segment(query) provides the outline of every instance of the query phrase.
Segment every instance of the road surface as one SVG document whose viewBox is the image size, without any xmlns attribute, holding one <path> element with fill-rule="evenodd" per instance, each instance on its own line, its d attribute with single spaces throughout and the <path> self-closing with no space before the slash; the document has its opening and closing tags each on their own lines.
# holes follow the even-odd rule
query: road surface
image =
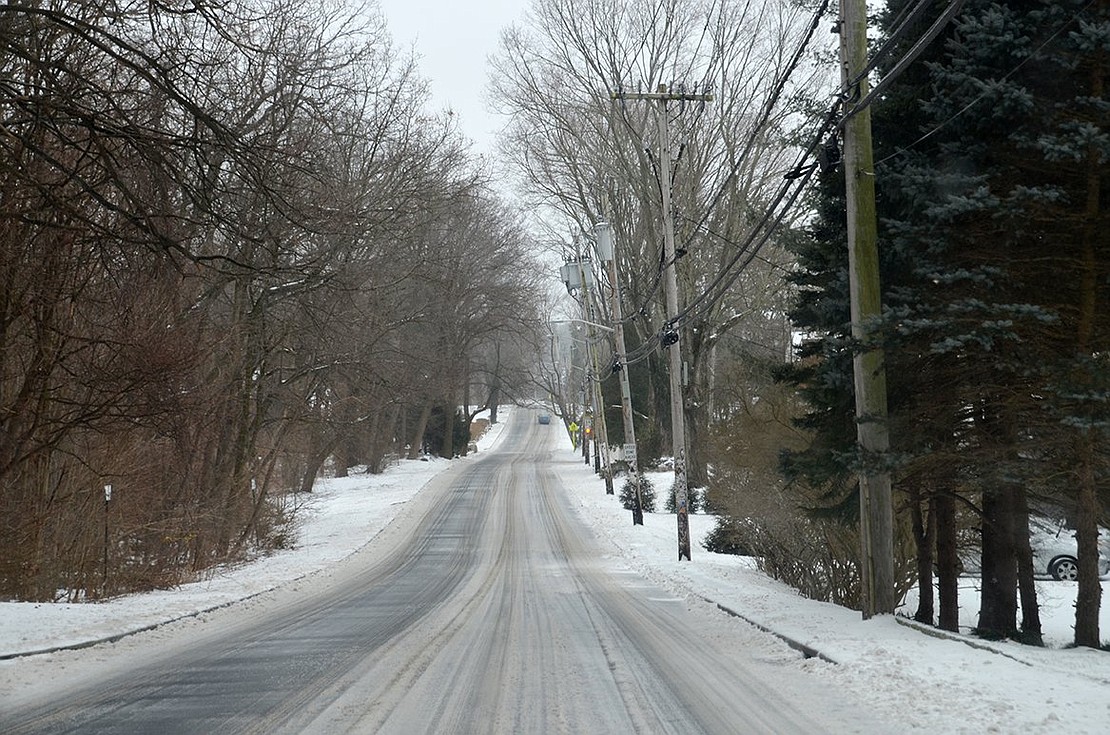
<svg viewBox="0 0 1110 735">
<path fill-rule="evenodd" d="M 59 671 L 58 686 L 10 707 L 0 704 L 0 731 L 8 733 L 546 733 L 796 733 L 872 731 L 866 716 L 820 686 L 777 641 L 731 618 L 702 609 L 648 582 L 611 555 L 567 506 L 565 494 L 550 466 L 559 425 L 538 425 L 530 412 L 516 411 L 498 448 L 477 461 L 461 463 L 437 478 L 380 538 L 328 575 L 178 627 L 143 635 L 145 640 L 102 652 L 91 671 Z"/>
</svg>

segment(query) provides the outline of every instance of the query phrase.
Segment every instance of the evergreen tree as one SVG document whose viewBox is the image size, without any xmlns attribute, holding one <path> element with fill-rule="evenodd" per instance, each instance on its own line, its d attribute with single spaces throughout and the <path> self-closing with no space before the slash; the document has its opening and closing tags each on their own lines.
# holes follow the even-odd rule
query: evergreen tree
<svg viewBox="0 0 1110 735">
<path fill-rule="evenodd" d="M 655 510 L 655 489 L 648 477 L 640 474 L 640 492 L 641 508 L 644 512 L 653 513 Z M 632 482 L 631 477 L 624 482 L 619 495 L 619 499 L 624 509 L 629 510 L 633 510 L 635 505 L 635 488 Z"/>
<path fill-rule="evenodd" d="M 1084 512 L 1076 514 L 1084 556 L 1093 570 L 1099 508 L 1096 487 L 1106 482 L 1106 457 L 1094 451 L 1106 433 L 1105 368 L 1097 365 L 1107 346 L 1107 289 L 1097 282 L 1110 260 L 1105 198 L 1108 120 L 1102 89 L 1104 47 L 1110 20 L 1106 3 L 970 2 L 951 30 L 940 57 L 926 66 L 931 93 L 920 106 L 932 141 L 896 166 L 887 189 L 909 206 L 888 214 L 890 239 L 916 255 L 915 300 L 895 302 L 896 327 L 943 360 L 941 370 L 955 378 L 958 411 L 971 411 L 957 434 L 961 474 L 982 492 L 984 588 L 979 630 L 990 636 L 1017 636 L 1015 586 L 1021 580 L 1024 637 L 1040 639 L 1028 546 L 1028 492 L 1033 491 L 1057 506 L 1082 505 Z M 1089 595 L 1092 573 L 1077 606 L 1077 644 L 1098 646 L 1097 595 Z M 1060 480 L 1071 473 L 1079 493 Z"/>
<path fill-rule="evenodd" d="M 874 113 L 892 441 L 898 463 L 895 480 L 916 531 L 923 599 L 934 547 L 941 576 L 941 626 L 955 626 L 955 540 L 962 507 L 979 507 L 985 584 L 979 628 L 984 635 L 1040 639 L 1028 543 L 1028 503 L 1048 501 L 1074 509 L 1081 554 L 1089 566 L 1078 597 L 1076 643 L 1098 646 L 1097 525 L 1101 513 L 1098 493 L 1107 488 L 1107 413 L 1110 235 L 1106 214 L 1108 113 L 1103 86 L 1110 11 L 1106 2 L 1018 2 L 1003 4 L 970 0 L 948 31 L 892 84 Z M 786 472 L 830 491 L 830 499 L 852 506 L 851 342 L 847 339 L 847 295 L 839 183 L 831 177 L 823 188 L 813 240 L 800 251 L 802 297 L 793 314 L 796 325 L 813 336 L 805 362 L 790 372 L 814 408 L 802 421 L 815 435 L 809 450 L 786 457 Z M 912 30 L 883 59 L 880 73 L 889 68 L 921 34 Z M 883 23 L 888 34 L 910 2 L 890 2 Z M 1024 619 L 1018 631 L 1014 599 L 1020 586 Z M 931 600 L 919 616 L 932 617 Z"/>
</svg>

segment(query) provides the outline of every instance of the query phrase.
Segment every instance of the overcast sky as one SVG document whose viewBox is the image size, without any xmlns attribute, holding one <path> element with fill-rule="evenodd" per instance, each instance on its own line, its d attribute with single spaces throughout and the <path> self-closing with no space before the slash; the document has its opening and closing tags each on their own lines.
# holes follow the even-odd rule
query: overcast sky
<svg viewBox="0 0 1110 735">
<path fill-rule="evenodd" d="M 414 46 L 422 76 L 431 82 L 429 110 L 452 109 L 460 118 L 460 126 L 464 134 L 475 142 L 475 152 L 485 155 L 492 154 L 496 133 L 502 121 L 486 111 L 487 57 L 495 53 L 501 29 L 522 19 L 530 0 L 378 0 L 395 43 L 404 49 Z"/>
</svg>

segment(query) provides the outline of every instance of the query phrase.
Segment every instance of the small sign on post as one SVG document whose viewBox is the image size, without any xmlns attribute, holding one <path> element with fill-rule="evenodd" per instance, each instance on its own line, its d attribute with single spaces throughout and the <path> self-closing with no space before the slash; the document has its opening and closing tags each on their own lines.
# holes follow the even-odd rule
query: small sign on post
<svg viewBox="0 0 1110 735">
<path fill-rule="evenodd" d="M 109 526 L 108 522 L 109 510 L 109 504 L 112 494 L 112 484 L 104 484 L 104 510 L 103 519 L 104 523 L 103 544 L 102 583 L 102 589 L 101 593 L 102 597 L 107 597 L 108 567 L 109 539 Z"/>
</svg>

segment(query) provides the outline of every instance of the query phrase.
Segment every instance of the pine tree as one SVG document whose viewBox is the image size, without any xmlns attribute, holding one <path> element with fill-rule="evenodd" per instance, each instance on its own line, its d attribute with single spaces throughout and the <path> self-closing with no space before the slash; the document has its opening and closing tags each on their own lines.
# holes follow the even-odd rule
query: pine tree
<svg viewBox="0 0 1110 735">
<path fill-rule="evenodd" d="M 641 507 L 644 512 L 652 513 L 655 512 L 655 488 L 648 477 L 640 475 L 640 493 Z M 635 505 L 635 488 L 632 482 L 631 477 L 624 482 L 618 496 L 623 508 L 627 510 L 633 510 Z"/>
<path fill-rule="evenodd" d="M 1040 638 L 1028 551 L 1027 492 L 1034 491 L 1057 506 L 1084 502 L 1086 511 L 1077 515 L 1082 541 L 1086 523 L 1087 558 L 1094 569 L 1098 510 L 1095 486 L 1106 478 L 1105 461 L 1092 451 L 1106 431 L 1105 370 L 1096 366 L 1106 342 L 1106 293 L 1091 275 L 1106 271 L 1108 256 L 1104 195 L 1108 146 L 1107 112 L 1102 93 L 1102 43 L 1108 28 L 1107 4 L 1022 2 L 1005 4 L 972 1 L 955 24 L 939 58 L 927 67 L 932 95 L 921 105 L 929 130 L 937 130 L 926 156 L 908 157 L 890 187 L 916 204 L 891 223 L 891 231 L 924 257 L 918 263 L 921 300 L 899 316 L 930 343 L 930 352 L 942 355 L 959 380 L 959 406 L 973 408 L 960 449 L 962 472 L 982 491 L 984 589 L 979 629 L 987 636 L 1017 635 L 1013 587 L 1020 580 L 1023 612 L 1022 636 Z M 1082 582 L 1077 617 L 1077 644 L 1098 645 L 1096 600 L 1084 595 Z M 1060 479 L 1072 471 L 1081 493 L 1069 498 Z"/>
<path fill-rule="evenodd" d="M 983 635 L 1040 638 L 1028 545 L 1029 501 L 1074 507 L 1082 554 L 1090 566 L 1086 583 L 1080 581 L 1076 643 L 1098 645 L 1095 534 L 1100 513 L 1098 489 L 1107 487 L 1108 271 L 1106 198 L 1108 109 L 1103 88 L 1108 3 L 994 3 L 971 0 L 945 34 L 890 86 L 874 113 L 892 437 L 897 464 L 895 482 L 912 513 L 919 549 L 919 576 L 924 587 L 933 547 L 941 574 L 941 626 L 955 627 L 955 539 L 963 509 L 981 503 L 985 584 L 980 626 Z M 792 316 L 799 327 L 817 338 L 807 348 L 807 361 L 789 372 L 814 408 L 802 421 L 815 434 L 811 449 L 787 457 L 786 470 L 851 505 L 852 446 L 850 356 L 840 207 L 835 179 L 830 178 L 822 193 L 813 240 L 800 251 L 802 298 Z M 889 70 L 918 36 L 911 30 L 883 61 L 879 73 Z M 891 2 L 883 21 L 888 33 L 909 2 Z M 1014 588 L 1020 587 L 1024 618 L 1018 631 Z"/>
</svg>

